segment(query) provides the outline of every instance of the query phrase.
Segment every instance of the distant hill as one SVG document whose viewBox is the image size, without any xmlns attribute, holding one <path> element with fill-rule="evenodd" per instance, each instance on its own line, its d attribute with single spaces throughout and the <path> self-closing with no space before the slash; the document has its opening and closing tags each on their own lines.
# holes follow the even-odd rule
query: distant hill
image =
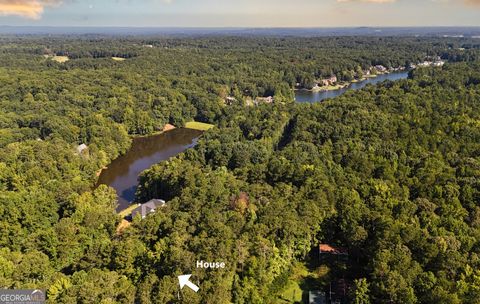
<svg viewBox="0 0 480 304">
<path fill-rule="evenodd" d="M 174 27 L 170 28 L 116 27 L 68 27 L 0 26 L 0 34 L 15 35 L 54 35 L 77 34 L 83 35 L 88 34 L 119 35 L 152 35 L 185 36 L 220 35 L 257 36 L 303 36 L 308 37 L 331 36 L 438 36 L 461 37 L 476 37 L 480 36 L 480 27 L 371 27 L 339 28 L 180 28 Z"/>
</svg>

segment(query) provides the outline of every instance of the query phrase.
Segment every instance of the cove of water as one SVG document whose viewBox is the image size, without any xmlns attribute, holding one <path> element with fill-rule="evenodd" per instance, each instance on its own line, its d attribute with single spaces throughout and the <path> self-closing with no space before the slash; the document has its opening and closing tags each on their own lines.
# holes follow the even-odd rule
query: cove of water
<svg viewBox="0 0 480 304">
<path fill-rule="evenodd" d="M 197 130 L 180 128 L 172 130 L 158 135 L 134 138 L 130 150 L 125 154 L 116 159 L 109 165 L 107 169 L 103 170 L 96 185 L 105 184 L 115 189 L 118 196 L 118 204 L 117 212 L 126 209 L 134 200 L 138 182 L 138 177 L 140 173 L 158 163 L 166 160 L 186 150 L 195 146 L 202 132 Z"/>
<path fill-rule="evenodd" d="M 324 100 L 328 98 L 334 98 L 339 96 L 345 93 L 350 90 L 357 90 L 363 88 L 369 84 L 376 84 L 388 80 L 394 81 L 408 78 L 409 71 L 403 71 L 401 72 L 395 72 L 387 74 L 382 74 L 372 78 L 368 78 L 362 81 L 350 84 L 349 86 L 341 89 L 328 91 L 320 91 L 316 92 L 305 90 L 299 90 L 295 91 L 295 100 L 298 102 L 319 102 Z"/>
</svg>

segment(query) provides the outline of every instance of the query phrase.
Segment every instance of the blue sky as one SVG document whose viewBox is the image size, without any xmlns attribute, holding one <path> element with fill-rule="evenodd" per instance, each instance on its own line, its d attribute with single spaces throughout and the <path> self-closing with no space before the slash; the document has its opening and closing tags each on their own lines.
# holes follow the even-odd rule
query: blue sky
<svg viewBox="0 0 480 304">
<path fill-rule="evenodd" d="M 350 26 L 480 26 L 480 0 L 235 0 L 88 0 L 0 0 L 0 25 L 78 26 L 105 26 L 172 27 L 325 27 Z"/>
</svg>

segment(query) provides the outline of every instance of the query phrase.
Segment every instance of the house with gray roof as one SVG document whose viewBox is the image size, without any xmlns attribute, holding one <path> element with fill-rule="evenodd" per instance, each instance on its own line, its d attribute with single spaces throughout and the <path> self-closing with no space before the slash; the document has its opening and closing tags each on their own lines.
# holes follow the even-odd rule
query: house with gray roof
<svg viewBox="0 0 480 304">
<path fill-rule="evenodd" d="M 165 206 L 166 204 L 167 203 L 163 200 L 159 199 L 153 199 L 143 204 L 139 204 L 137 208 L 132 211 L 132 220 L 138 214 L 143 219 L 148 215 L 152 213 L 156 212 L 157 209 Z"/>
</svg>

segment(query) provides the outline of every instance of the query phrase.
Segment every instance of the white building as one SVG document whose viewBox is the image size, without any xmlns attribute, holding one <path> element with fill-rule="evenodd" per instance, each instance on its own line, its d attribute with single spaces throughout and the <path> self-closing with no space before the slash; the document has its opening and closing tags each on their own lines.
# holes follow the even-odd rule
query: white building
<svg viewBox="0 0 480 304">
<path fill-rule="evenodd" d="M 88 146 L 86 144 L 82 144 L 78 146 L 77 149 L 76 148 L 78 154 L 80 155 L 87 151 L 88 151 Z"/>
</svg>

